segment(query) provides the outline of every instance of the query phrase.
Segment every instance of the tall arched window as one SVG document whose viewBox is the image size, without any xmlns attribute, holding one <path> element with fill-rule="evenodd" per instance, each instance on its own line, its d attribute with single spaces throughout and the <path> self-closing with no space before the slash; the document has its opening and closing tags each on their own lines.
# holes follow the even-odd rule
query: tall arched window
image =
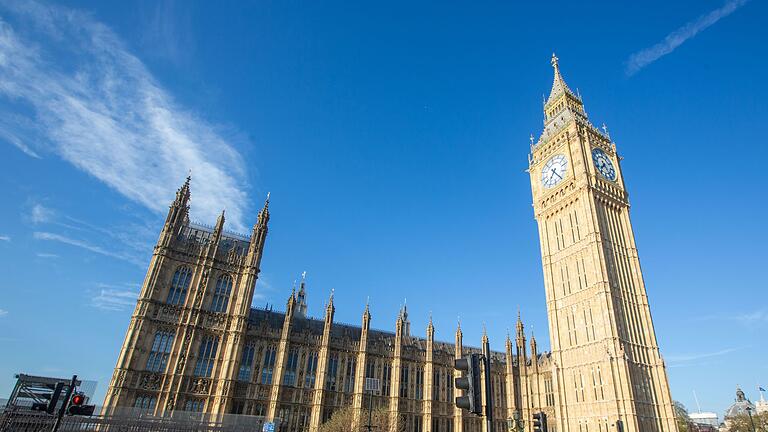
<svg viewBox="0 0 768 432">
<path fill-rule="evenodd" d="M 176 305 L 180 305 L 184 303 L 189 285 L 191 280 L 191 270 L 185 266 L 181 266 L 175 273 L 173 277 L 170 290 L 167 299 L 167 303 Z"/>
<path fill-rule="evenodd" d="M 214 294 L 211 305 L 210 310 L 214 312 L 222 312 L 226 311 L 232 286 L 232 280 L 231 276 L 225 274 L 218 278 L 216 285 Z"/>
</svg>

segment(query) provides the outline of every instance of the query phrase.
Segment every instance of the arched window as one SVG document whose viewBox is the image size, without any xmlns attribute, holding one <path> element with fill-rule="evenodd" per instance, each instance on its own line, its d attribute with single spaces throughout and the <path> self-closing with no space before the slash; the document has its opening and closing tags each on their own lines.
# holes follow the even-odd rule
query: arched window
<svg viewBox="0 0 768 432">
<path fill-rule="evenodd" d="M 167 299 L 167 303 L 175 305 L 180 305 L 184 303 L 191 278 L 192 271 L 187 267 L 183 266 L 176 271 L 173 277 L 170 290 Z"/>
<path fill-rule="evenodd" d="M 146 370 L 154 372 L 165 372 L 168 357 L 172 347 L 175 334 L 171 332 L 163 331 L 157 331 L 155 336 L 148 360 Z"/>
<path fill-rule="evenodd" d="M 154 409 L 156 404 L 156 399 L 154 396 L 146 395 L 137 396 L 134 404 L 134 408 L 138 408 L 142 411 L 150 411 Z"/>
<path fill-rule="evenodd" d="M 210 310 L 214 312 L 224 312 L 227 308 L 232 286 L 232 278 L 228 275 L 222 275 L 217 281 L 214 294 L 211 305 Z"/>
</svg>

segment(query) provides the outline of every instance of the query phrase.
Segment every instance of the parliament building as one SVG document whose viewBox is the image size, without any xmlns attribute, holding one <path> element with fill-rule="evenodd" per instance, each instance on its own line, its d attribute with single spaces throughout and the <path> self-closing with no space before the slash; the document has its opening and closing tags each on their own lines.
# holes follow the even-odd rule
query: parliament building
<svg viewBox="0 0 768 432">
<path fill-rule="evenodd" d="M 369 399 L 364 387 L 366 378 L 378 378 L 382 386 L 373 397 L 373 405 L 404 421 L 406 432 L 490 432 L 484 420 L 454 406 L 454 359 L 484 350 L 464 344 L 460 324 L 452 342 L 436 341 L 431 320 L 426 329 L 412 330 L 405 306 L 393 320 L 393 331 L 371 329 L 369 305 L 364 305 L 359 327 L 334 322 L 334 299 L 331 293 L 321 320 L 307 316 L 305 279 L 288 296 L 284 311 L 251 307 L 268 233 L 269 199 L 264 205 L 249 236 L 228 232 L 223 212 L 213 228 L 189 221 L 190 179 L 176 193 L 157 243 L 104 401 L 104 415 L 132 410 L 160 416 L 182 411 L 219 415 L 262 416 L 277 423 L 280 432 L 314 432 L 340 408 L 352 406 L 355 430 L 361 430 Z M 527 341 L 519 314 L 513 340 L 508 334 L 504 352 L 484 352 L 491 359 L 490 374 L 493 390 L 494 432 L 507 431 L 513 417 L 523 419 L 525 431 L 532 432 L 532 414 L 546 412 L 550 432 L 677 432 L 665 366 L 658 346 L 630 220 L 628 195 L 615 143 L 589 121 L 581 98 L 566 85 L 553 54 L 554 83 L 544 106 L 544 128 L 538 140 L 531 138 L 529 165 L 534 215 L 538 223 L 549 328 L 551 352 L 539 352 L 534 336 Z M 477 344 L 487 348 L 487 335 Z"/>
</svg>

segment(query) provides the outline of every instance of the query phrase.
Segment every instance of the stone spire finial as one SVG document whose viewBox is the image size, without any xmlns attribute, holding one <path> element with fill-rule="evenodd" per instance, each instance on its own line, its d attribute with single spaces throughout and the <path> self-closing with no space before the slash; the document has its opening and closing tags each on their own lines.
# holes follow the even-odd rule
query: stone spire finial
<svg viewBox="0 0 768 432">
<path fill-rule="evenodd" d="M 571 94 L 574 98 L 576 97 L 567 85 L 564 80 L 561 74 L 559 67 L 559 60 L 557 56 L 553 52 L 551 60 L 551 63 L 554 70 L 554 76 L 552 88 L 550 94 L 545 103 L 546 105 L 552 102 L 559 96 L 564 93 Z"/>
<path fill-rule="evenodd" d="M 218 216 L 216 224 L 214 229 L 214 233 L 222 234 L 223 230 L 225 219 L 225 210 L 222 210 L 221 214 Z"/>
</svg>

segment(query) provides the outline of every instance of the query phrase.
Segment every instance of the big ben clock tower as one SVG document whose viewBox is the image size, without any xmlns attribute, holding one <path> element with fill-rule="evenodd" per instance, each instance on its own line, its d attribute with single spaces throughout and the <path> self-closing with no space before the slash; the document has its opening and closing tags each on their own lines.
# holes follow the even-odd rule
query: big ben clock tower
<svg viewBox="0 0 768 432">
<path fill-rule="evenodd" d="M 537 143 L 532 143 L 529 166 L 535 216 L 538 223 L 555 379 L 559 398 L 556 418 L 558 431 L 617 431 L 636 432 L 677 431 L 665 366 L 659 351 L 630 219 L 628 195 L 615 145 L 607 134 L 596 129 L 588 119 L 581 99 L 568 88 L 560 72 L 557 57 L 553 56 L 554 80 L 551 92 L 544 105 L 545 127 Z"/>
</svg>

